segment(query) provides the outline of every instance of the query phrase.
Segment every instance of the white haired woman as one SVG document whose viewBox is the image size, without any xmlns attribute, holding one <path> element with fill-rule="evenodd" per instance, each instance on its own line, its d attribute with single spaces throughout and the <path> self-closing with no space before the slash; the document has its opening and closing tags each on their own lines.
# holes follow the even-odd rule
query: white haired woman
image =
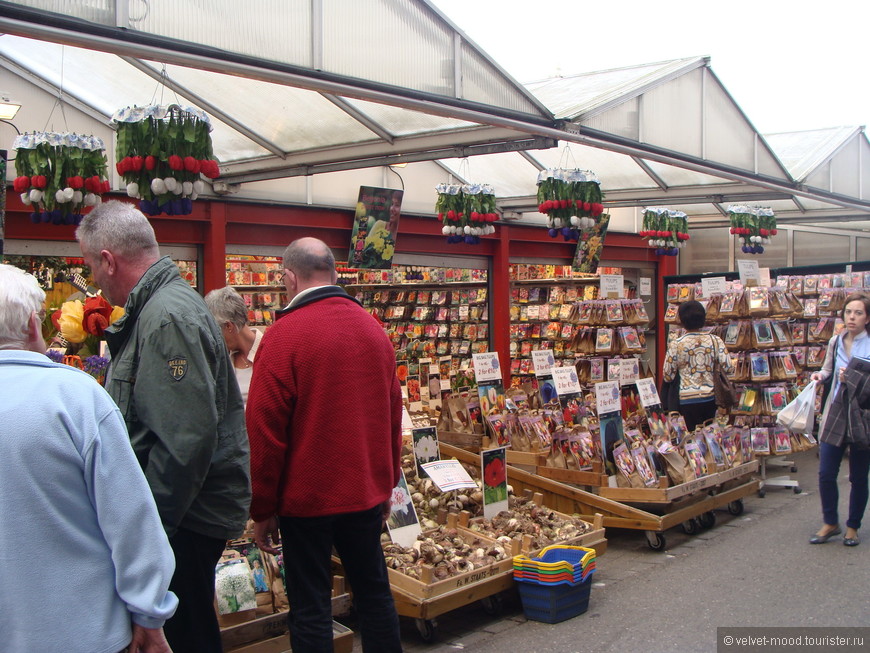
<svg viewBox="0 0 870 653">
<path fill-rule="evenodd" d="M 234 370 L 244 402 L 246 403 L 253 370 L 253 365 L 262 336 L 262 332 L 247 325 L 247 308 L 242 297 L 234 288 L 227 286 L 210 292 L 205 296 L 205 303 L 220 327 L 223 337 L 232 359 Z"/>
</svg>

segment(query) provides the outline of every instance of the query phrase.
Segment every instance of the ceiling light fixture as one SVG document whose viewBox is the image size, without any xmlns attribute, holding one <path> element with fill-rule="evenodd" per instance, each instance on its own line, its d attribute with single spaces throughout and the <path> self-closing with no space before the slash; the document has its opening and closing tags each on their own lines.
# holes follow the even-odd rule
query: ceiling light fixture
<svg viewBox="0 0 870 653">
<path fill-rule="evenodd" d="M 0 94 L 0 119 L 5 120 L 12 120 L 15 116 L 21 107 L 21 105 L 15 102 L 12 102 L 9 98 L 2 94 Z"/>
</svg>

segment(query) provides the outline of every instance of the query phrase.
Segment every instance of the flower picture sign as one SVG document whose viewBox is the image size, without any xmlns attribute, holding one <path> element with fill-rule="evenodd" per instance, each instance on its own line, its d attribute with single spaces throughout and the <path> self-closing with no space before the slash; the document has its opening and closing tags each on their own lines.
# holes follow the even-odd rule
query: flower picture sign
<svg viewBox="0 0 870 653">
<path fill-rule="evenodd" d="M 506 466 L 506 447 L 485 450 L 480 452 L 482 469 L 483 487 L 484 515 L 485 519 L 491 519 L 503 511 L 508 509 L 508 500 Z"/>
<path fill-rule="evenodd" d="M 395 189 L 361 186 L 359 192 L 352 228 L 350 249 L 348 256 L 349 267 L 363 269 L 390 269 L 395 250 L 404 191 Z"/>
</svg>

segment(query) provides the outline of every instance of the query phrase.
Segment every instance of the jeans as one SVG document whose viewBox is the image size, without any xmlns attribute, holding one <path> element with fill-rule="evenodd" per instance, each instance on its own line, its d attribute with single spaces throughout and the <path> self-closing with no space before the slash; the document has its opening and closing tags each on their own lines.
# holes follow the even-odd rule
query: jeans
<svg viewBox="0 0 870 653">
<path fill-rule="evenodd" d="M 392 653 L 401 651 L 399 622 L 391 592 L 380 536 L 383 524 L 381 505 L 365 511 L 317 517 L 279 517 L 282 538 L 287 591 L 290 608 L 288 620 L 293 653 L 331 653 L 333 649 L 331 598 L 332 578 L 331 557 L 333 545 L 341 560 L 351 589 L 360 627 L 362 648 L 366 653 Z"/>
<path fill-rule="evenodd" d="M 822 441 L 819 446 L 819 489 L 823 513 L 823 520 L 825 524 L 833 526 L 838 524 L 838 505 L 839 497 L 837 481 L 840 465 L 846 446 L 838 447 Z M 870 450 L 862 450 L 851 447 L 849 454 L 849 478 L 851 486 L 847 524 L 847 528 L 859 529 L 868 501 L 868 472 L 870 472 Z"/>
<path fill-rule="evenodd" d="M 176 568 L 169 587 L 178 597 L 179 603 L 175 615 L 164 624 L 164 633 L 171 648 L 176 653 L 219 653 L 223 651 L 218 622 L 214 606 L 215 578 L 215 568 L 226 545 L 226 540 L 209 537 L 180 528 L 169 540 L 176 562 Z"/>
</svg>

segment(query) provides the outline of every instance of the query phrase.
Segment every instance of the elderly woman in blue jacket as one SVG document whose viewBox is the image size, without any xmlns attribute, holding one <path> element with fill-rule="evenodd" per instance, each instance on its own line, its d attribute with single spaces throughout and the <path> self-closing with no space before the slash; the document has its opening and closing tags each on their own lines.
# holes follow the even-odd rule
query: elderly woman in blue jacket
<svg viewBox="0 0 870 653">
<path fill-rule="evenodd" d="M 868 500 L 868 472 L 870 468 L 870 449 L 855 446 L 847 427 L 847 419 L 838 417 L 845 414 L 846 407 L 841 405 L 844 401 L 841 389 L 848 364 L 853 358 L 870 359 L 870 297 L 862 293 L 854 293 L 847 296 L 842 315 L 845 325 L 843 332 L 831 338 L 822 370 L 813 374 L 811 379 L 822 382 L 832 376 L 832 383 L 819 428 L 820 439 L 819 488 L 823 514 L 823 526 L 809 541 L 813 544 L 820 544 L 841 533 L 838 517 L 838 496 L 837 476 L 846 447 L 850 445 L 849 464 L 849 477 L 851 488 L 848 515 L 843 543 L 847 546 L 858 546 L 858 533 Z"/>
</svg>

